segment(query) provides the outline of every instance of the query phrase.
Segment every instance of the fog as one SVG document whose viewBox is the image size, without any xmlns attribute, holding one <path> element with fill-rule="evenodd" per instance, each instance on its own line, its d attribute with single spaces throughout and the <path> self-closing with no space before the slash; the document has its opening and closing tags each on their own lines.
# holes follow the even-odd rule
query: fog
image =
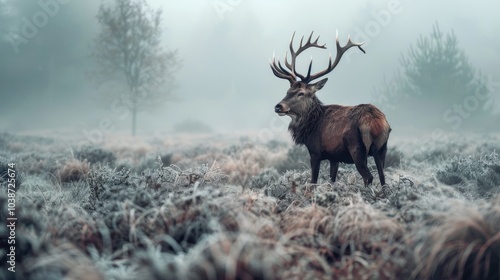
<svg viewBox="0 0 500 280">
<path fill-rule="evenodd" d="M 498 14 L 500 3 L 495 1 L 421 1 L 399 0 L 355 1 L 315 1 L 209 0 L 167 1 L 149 0 L 150 7 L 163 9 L 163 40 L 166 48 L 178 51 L 182 66 L 176 74 L 178 85 L 174 100 L 149 108 L 138 115 L 138 134 L 169 132 L 175 124 L 188 119 L 203 121 L 216 132 L 243 130 L 257 130 L 270 127 L 277 117 L 273 110 L 274 105 L 283 97 L 289 85 L 287 81 L 275 77 L 268 66 L 274 52 L 281 60 L 288 46 L 292 32 L 296 31 L 296 39 L 313 31 L 329 49 L 310 51 L 301 57 L 300 71 L 305 72 L 309 57 L 314 57 L 313 73 L 326 67 L 329 53 L 335 54 L 335 34 L 337 29 L 341 43 L 345 43 L 350 33 L 354 41 L 365 41 L 366 55 L 355 49 L 349 50 L 335 70 L 328 75 L 329 82 L 317 95 L 323 102 L 350 105 L 370 102 L 378 105 L 373 89 L 381 85 L 384 78 L 390 77 L 398 68 L 400 59 L 421 34 L 429 34 L 437 21 L 443 32 L 454 31 L 471 64 L 494 81 L 500 81 L 498 66 L 500 62 L 500 21 Z M 117 130 L 130 131 L 130 119 L 117 118 L 100 96 L 99 90 L 87 79 L 86 74 L 92 66 L 89 56 L 92 41 L 99 31 L 96 15 L 101 1 L 60 1 L 59 11 L 50 17 L 48 23 L 23 43 L 13 44 L 9 34 L 42 9 L 35 1 L 0 0 L 0 132 L 9 132 L 64 129 L 77 132 L 96 129 L 103 118 L 110 118 Z M 500 88 L 492 93 L 498 110 Z M 415 108 L 415 116 L 426 112 L 424 108 Z M 398 116 L 388 116 L 389 122 Z"/>
</svg>

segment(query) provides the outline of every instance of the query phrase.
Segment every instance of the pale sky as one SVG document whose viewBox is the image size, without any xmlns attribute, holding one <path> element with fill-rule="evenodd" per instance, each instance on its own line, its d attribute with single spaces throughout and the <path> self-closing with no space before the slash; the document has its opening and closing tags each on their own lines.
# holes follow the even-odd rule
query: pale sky
<svg viewBox="0 0 500 280">
<path fill-rule="evenodd" d="M 274 52 L 281 60 L 288 46 L 291 35 L 295 31 L 297 45 L 300 37 L 314 31 L 329 50 L 306 51 L 299 59 L 301 72 L 306 72 L 306 64 L 313 55 L 313 71 L 321 71 L 326 65 L 330 51 L 335 56 L 335 33 L 338 28 L 341 43 L 345 43 L 349 34 L 357 41 L 365 41 L 366 55 L 353 48 L 348 52 L 335 70 L 327 76 L 330 80 L 317 96 L 326 104 L 333 103 L 349 105 L 374 102 L 373 89 L 381 85 L 384 77 L 390 78 L 398 67 L 400 58 L 417 39 L 420 34 L 428 35 L 437 21 L 443 32 L 455 31 L 461 48 L 465 51 L 473 65 L 495 81 L 500 81 L 498 66 L 500 62 L 500 19 L 498 15 L 500 2 L 491 0 L 471 1 L 435 1 L 389 0 L 363 1 L 235 0 L 148 0 L 153 8 L 163 7 L 164 42 L 168 48 L 178 50 L 183 66 L 177 74 L 179 85 L 176 94 L 182 101 L 164 104 L 139 116 L 139 127 L 157 130 L 167 130 L 182 120 L 191 119 L 204 121 L 218 131 L 266 128 L 275 117 L 273 106 L 281 100 L 288 87 L 288 82 L 277 78 L 271 72 L 268 62 Z M 72 35 L 82 34 L 81 56 L 65 62 L 73 67 L 74 71 L 69 71 L 63 79 L 67 80 L 70 94 L 62 93 L 66 98 L 57 98 L 58 108 L 40 108 L 31 96 L 38 96 L 37 90 L 17 91 L 2 91 L 3 95 L 15 94 L 23 102 L 15 104 L 16 108 L 25 107 L 30 109 L 11 111 L 10 116 L 18 119 L 17 123 L 4 119 L 0 121 L 0 129 L 5 130 L 21 127 L 29 129 L 33 126 L 32 121 L 22 121 L 31 114 L 46 122 L 63 126 L 94 127 L 99 120 L 111 116 L 106 106 L 96 106 L 91 99 L 92 91 L 85 83 L 84 71 L 80 69 L 86 60 L 91 36 L 97 32 L 95 18 L 100 0 L 83 2 L 69 1 L 68 6 L 77 5 L 81 14 L 69 15 L 68 24 L 73 20 Z M 16 55 L 26 63 L 23 67 L 40 69 L 40 76 L 47 70 L 46 66 L 32 65 L 25 52 Z M 129 122 L 117 123 L 119 128 L 128 130 Z M 495 93 L 500 105 L 500 88 Z M 4 113 L 13 108 L 4 105 Z M 48 36 L 40 29 L 38 36 Z M 70 116 L 77 109 L 80 113 Z M 74 81 L 80 82 L 76 87 Z"/>
</svg>

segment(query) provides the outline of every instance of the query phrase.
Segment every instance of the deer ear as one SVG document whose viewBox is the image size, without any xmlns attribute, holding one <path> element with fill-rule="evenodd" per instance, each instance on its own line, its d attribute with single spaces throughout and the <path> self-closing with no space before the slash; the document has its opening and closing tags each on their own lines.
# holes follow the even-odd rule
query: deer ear
<svg viewBox="0 0 500 280">
<path fill-rule="evenodd" d="M 328 80 L 328 78 L 323 79 L 318 82 L 310 85 L 309 86 L 317 91 L 317 90 L 321 90 Z"/>
</svg>

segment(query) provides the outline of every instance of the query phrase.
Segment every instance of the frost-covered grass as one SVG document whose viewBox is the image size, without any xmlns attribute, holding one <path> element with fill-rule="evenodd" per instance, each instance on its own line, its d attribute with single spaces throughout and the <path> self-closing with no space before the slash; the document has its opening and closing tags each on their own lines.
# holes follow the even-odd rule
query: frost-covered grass
<svg viewBox="0 0 500 280">
<path fill-rule="evenodd" d="M 389 148 L 386 171 L 387 185 L 381 187 L 377 180 L 367 189 L 353 165 L 340 165 L 337 183 L 328 182 L 328 165 L 321 166 L 319 185 L 309 185 L 308 155 L 303 147 L 295 147 L 285 141 L 258 143 L 247 137 L 229 139 L 219 136 L 143 139 L 111 138 L 100 146 L 90 146 L 86 143 L 64 141 L 54 138 L 0 134 L 0 184 L 7 186 L 6 165 L 13 161 L 19 174 L 17 188 L 16 269 L 19 279 L 333 279 L 500 279 L 500 138 L 495 135 L 450 135 L 444 139 L 395 140 Z M 8 231 L 0 226 L 0 261 L 5 265 Z M 0 219 L 5 221 L 7 216 L 7 196 L 5 191 L 0 194 Z M 6 269 L 1 269 L 0 280 L 8 276 Z M 375 176 L 377 170 L 370 158 L 371 169 Z"/>
</svg>

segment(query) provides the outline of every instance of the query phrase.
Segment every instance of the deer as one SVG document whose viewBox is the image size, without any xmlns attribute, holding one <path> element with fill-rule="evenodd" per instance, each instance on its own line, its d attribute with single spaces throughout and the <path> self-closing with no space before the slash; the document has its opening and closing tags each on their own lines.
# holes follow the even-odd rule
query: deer
<svg viewBox="0 0 500 280">
<path fill-rule="evenodd" d="M 322 89 L 328 81 L 328 77 L 314 83 L 314 81 L 328 74 L 336 68 L 345 52 L 353 47 L 358 47 L 362 52 L 366 53 L 362 47 L 363 43 L 353 43 L 349 35 L 347 44 L 343 46 L 339 44 L 338 29 L 336 35 L 336 56 L 333 63 L 331 53 L 327 68 L 311 75 L 312 63 L 312 56 L 309 64 L 307 75 L 303 75 L 297 72 L 296 65 L 297 57 L 304 51 L 310 48 L 326 49 L 326 44 L 318 44 L 319 36 L 312 42 L 313 31 L 304 45 L 304 36 L 300 41 L 299 49 L 294 50 L 293 42 L 295 33 L 293 33 L 289 47 L 292 62 L 288 62 L 288 52 L 284 55 L 284 67 L 278 58 L 277 62 L 274 55 L 269 62 L 273 73 L 276 77 L 288 80 L 290 85 L 285 97 L 274 107 L 274 111 L 280 116 L 287 116 L 291 118 L 288 129 L 295 144 L 306 146 L 310 156 L 311 174 L 311 184 L 317 184 L 321 161 L 326 160 L 330 161 L 330 180 L 335 183 L 340 162 L 348 164 L 354 164 L 363 179 L 366 188 L 373 182 L 373 177 L 366 162 L 369 156 L 373 157 L 376 165 L 381 185 L 385 185 L 384 168 L 389 135 L 392 130 L 384 114 L 375 106 L 371 104 L 360 104 L 355 106 L 325 105 L 317 98 L 316 92 Z"/>
</svg>

